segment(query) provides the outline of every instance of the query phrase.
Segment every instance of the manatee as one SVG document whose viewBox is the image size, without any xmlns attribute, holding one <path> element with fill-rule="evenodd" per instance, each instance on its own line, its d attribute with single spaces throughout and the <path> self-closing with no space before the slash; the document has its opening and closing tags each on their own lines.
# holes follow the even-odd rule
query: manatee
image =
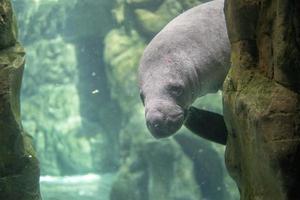
<svg viewBox="0 0 300 200">
<path fill-rule="evenodd" d="M 225 145 L 227 140 L 227 131 L 225 123 L 223 116 L 217 113 L 210 112 L 205 110 L 196 108 L 192 106 L 191 106 L 188 111 L 188 116 L 185 121 L 184 123 L 185 127 L 186 127 L 194 133 L 195 133 L 199 136 L 217 143 Z"/>
<path fill-rule="evenodd" d="M 146 124 L 150 132 L 156 138 L 162 138 L 170 136 L 178 131 L 185 122 L 190 130 L 203 137 L 222 144 L 226 144 L 226 137 L 227 133 L 223 117 L 219 114 L 207 112 L 196 108 L 191 109 L 191 105 L 196 99 L 209 93 L 215 93 L 221 88 L 230 66 L 230 47 L 223 10 L 224 4 L 224 0 L 215 0 L 190 9 L 178 16 L 165 26 L 152 40 L 145 49 L 140 61 L 138 74 L 139 80 L 140 96 L 145 108 L 145 114 Z M 210 132 L 207 128 L 218 126 L 221 128 Z"/>
</svg>

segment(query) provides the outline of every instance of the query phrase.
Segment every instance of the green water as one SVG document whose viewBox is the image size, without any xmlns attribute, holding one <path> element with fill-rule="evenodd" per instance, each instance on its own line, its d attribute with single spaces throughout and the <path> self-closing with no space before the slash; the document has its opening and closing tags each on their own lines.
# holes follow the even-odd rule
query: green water
<svg viewBox="0 0 300 200">
<path fill-rule="evenodd" d="M 139 98 L 136 76 L 139 59 L 146 45 L 151 39 L 168 21 L 189 8 L 202 2 L 198 0 L 184 1 L 178 0 L 13 0 L 19 27 L 19 38 L 26 50 L 26 64 L 23 80 L 21 100 L 23 126 L 27 133 L 33 136 L 35 148 L 40 162 L 41 172 L 41 191 L 44 200 L 205 200 L 234 200 L 239 198 L 235 185 L 227 173 L 224 164 L 224 147 L 198 138 L 193 138 L 197 143 L 192 148 L 193 156 L 187 155 L 173 137 L 159 142 L 151 136 L 145 126 L 143 108 Z M 197 102 L 196 106 L 222 113 L 221 93 L 210 95 Z M 180 134 L 193 137 L 191 133 L 183 129 Z"/>
</svg>

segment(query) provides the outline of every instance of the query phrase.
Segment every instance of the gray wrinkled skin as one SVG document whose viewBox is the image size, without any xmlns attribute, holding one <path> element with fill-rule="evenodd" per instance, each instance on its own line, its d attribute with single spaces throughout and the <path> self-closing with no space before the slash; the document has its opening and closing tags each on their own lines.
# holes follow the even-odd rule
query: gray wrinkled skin
<svg viewBox="0 0 300 200">
<path fill-rule="evenodd" d="M 170 136 L 176 132 L 182 125 L 186 116 L 186 110 L 197 98 L 210 93 L 216 92 L 221 88 L 229 67 L 230 48 L 228 39 L 223 10 L 224 0 L 216 0 L 211 2 L 200 5 L 185 12 L 174 19 L 160 32 L 154 38 L 146 48 L 140 62 L 139 71 L 139 83 L 141 98 L 145 106 L 145 115 L 147 126 L 154 137 L 159 138 Z"/>
</svg>

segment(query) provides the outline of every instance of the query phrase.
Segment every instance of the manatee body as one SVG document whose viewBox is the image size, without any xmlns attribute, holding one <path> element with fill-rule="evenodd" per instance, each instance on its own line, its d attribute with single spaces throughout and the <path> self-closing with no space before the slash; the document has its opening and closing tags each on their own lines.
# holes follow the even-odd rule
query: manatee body
<svg viewBox="0 0 300 200">
<path fill-rule="evenodd" d="M 220 143 L 226 143 L 226 133 L 219 132 L 214 134 L 213 138 L 211 138 L 208 131 L 202 134 L 201 119 L 205 118 L 207 123 L 211 123 L 212 126 L 222 126 L 226 132 L 226 128 L 222 117 L 217 114 L 208 113 L 200 110 L 192 109 L 192 113 L 188 114 L 189 107 L 197 98 L 207 94 L 216 92 L 221 88 L 230 66 L 230 47 L 223 10 L 224 4 L 224 0 L 216 0 L 202 4 L 187 11 L 177 17 L 164 27 L 163 30 L 156 35 L 146 48 L 140 61 L 139 72 L 139 79 L 140 95 L 145 107 L 145 113 L 146 123 L 148 128 L 154 137 L 159 138 L 170 136 L 176 132 L 186 121 L 189 126 L 187 127 L 199 135 Z"/>
</svg>

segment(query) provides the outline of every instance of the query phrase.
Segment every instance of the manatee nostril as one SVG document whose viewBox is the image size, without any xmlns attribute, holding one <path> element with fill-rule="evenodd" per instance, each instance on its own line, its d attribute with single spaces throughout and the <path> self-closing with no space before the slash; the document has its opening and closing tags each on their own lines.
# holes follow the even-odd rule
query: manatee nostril
<svg viewBox="0 0 300 200">
<path fill-rule="evenodd" d="M 147 124 L 148 128 L 153 129 L 159 129 L 163 126 L 160 125 L 162 124 L 161 119 L 153 119 L 155 120 L 151 120 L 147 121 Z"/>
<path fill-rule="evenodd" d="M 152 134 L 155 134 L 159 132 L 163 129 L 164 119 L 165 118 L 163 114 L 162 113 L 157 111 L 152 111 L 154 112 L 148 112 L 146 118 L 146 123 L 148 128 Z"/>
<path fill-rule="evenodd" d="M 175 133 L 182 125 L 185 118 L 185 114 L 186 114 L 182 108 L 175 106 L 171 106 L 167 104 L 165 105 L 164 103 L 164 107 L 155 108 L 151 107 L 146 107 L 146 111 L 145 113 L 146 119 L 146 123 L 147 127 L 151 133 L 155 138 L 162 138 L 167 137 Z M 163 110 L 164 112 L 160 111 Z"/>
</svg>

